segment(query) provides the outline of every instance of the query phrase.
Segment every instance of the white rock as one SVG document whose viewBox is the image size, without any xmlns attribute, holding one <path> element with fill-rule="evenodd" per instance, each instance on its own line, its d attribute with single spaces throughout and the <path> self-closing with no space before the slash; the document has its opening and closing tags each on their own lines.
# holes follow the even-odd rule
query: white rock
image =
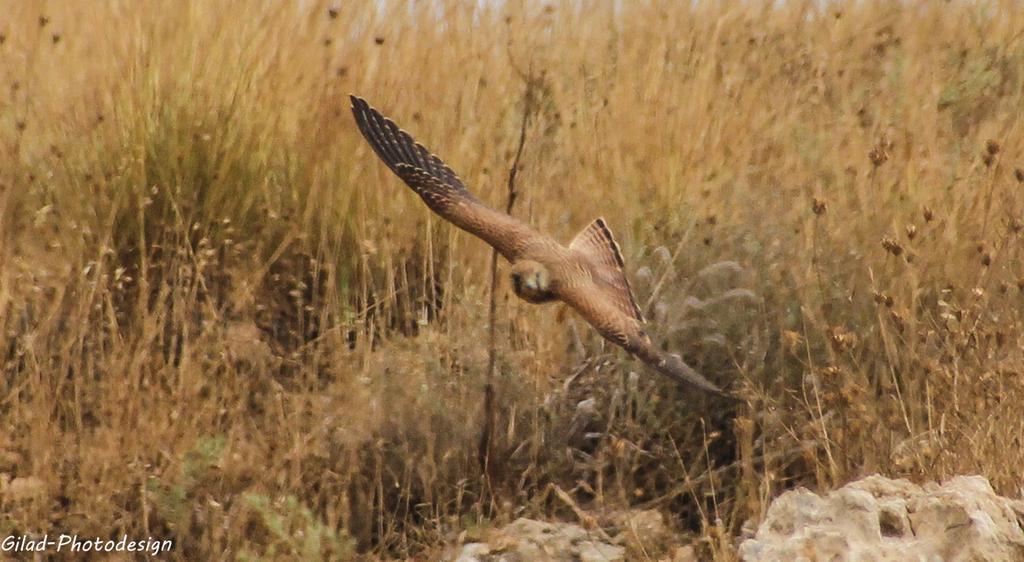
<svg viewBox="0 0 1024 562">
<path fill-rule="evenodd" d="M 1024 533 L 1017 507 L 1018 501 L 997 496 L 987 481 L 979 476 L 956 477 L 942 485 L 930 484 L 922 487 L 905 480 L 893 480 L 875 475 L 850 484 L 823 497 L 804 489 L 787 492 L 775 500 L 753 538 L 744 541 L 739 548 L 742 559 L 749 562 L 784 560 L 829 561 L 923 561 L 1024 560 Z"/>
</svg>

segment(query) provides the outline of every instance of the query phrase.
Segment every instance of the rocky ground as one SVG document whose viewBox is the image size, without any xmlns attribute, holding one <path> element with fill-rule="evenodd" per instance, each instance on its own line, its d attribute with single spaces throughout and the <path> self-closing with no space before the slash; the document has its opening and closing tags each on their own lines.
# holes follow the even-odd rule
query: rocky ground
<svg viewBox="0 0 1024 562">
<path fill-rule="evenodd" d="M 873 475 L 821 496 L 803 488 L 784 493 L 772 503 L 764 520 L 749 537 L 741 537 L 737 549 L 742 560 L 752 562 L 787 560 L 826 561 L 961 561 L 1024 560 L 1024 500 L 999 497 L 982 476 L 959 476 L 941 484 L 929 483 L 922 486 L 910 482 Z M 499 529 L 490 529 L 450 550 L 447 559 L 462 562 L 579 561 L 662 560 L 680 562 L 699 560 L 696 549 L 675 538 L 660 513 L 653 511 L 629 511 L 590 521 L 585 525 L 520 519 Z"/>
<path fill-rule="evenodd" d="M 447 559 L 457 562 L 521 562 L 532 561 L 601 562 L 640 559 L 686 562 L 698 560 L 695 549 L 684 543 L 672 532 L 659 512 L 652 510 L 614 512 L 606 516 L 589 518 L 581 525 L 563 522 L 546 522 L 521 518 L 499 529 L 490 529 L 449 552 Z"/>
</svg>

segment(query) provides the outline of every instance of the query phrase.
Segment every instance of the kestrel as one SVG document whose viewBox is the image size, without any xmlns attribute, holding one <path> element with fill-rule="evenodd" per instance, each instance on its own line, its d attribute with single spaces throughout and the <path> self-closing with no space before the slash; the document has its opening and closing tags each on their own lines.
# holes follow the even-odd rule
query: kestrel
<svg viewBox="0 0 1024 562">
<path fill-rule="evenodd" d="M 606 339 L 637 357 L 656 371 L 675 380 L 718 395 L 729 396 L 682 361 L 678 355 L 660 353 L 644 330 L 645 319 L 632 293 L 619 247 L 604 219 L 599 217 L 584 229 L 566 246 L 532 228 L 506 213 L 493 209 L 475 197 L 453 171 L 440 159 L 361 98 L 351 95 L 352 110 L 360 131 L 381 160 L 411 188 L 436 213 L 459 228 L 484 240 L 512 264 L 511 281 L 517 296 L 530 303 L 561 301 L 573 308 Z"/>
</svg>

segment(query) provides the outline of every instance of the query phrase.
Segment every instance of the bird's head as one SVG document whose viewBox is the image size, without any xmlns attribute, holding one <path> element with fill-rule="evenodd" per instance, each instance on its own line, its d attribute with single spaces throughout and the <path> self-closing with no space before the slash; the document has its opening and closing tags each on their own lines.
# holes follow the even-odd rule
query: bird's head
<svg viewBox="0 0 1024 562">
<path fill-rule="evenodd" d="M 528 301 L 535 302 L 542 300 L 547 300 L 550 293 L 550 277 L 547 269 L 540 263 L 530 260 L 521 260 L 512 265 L 511 277 L 514 290 L 518 296 Z"/>
</svg>

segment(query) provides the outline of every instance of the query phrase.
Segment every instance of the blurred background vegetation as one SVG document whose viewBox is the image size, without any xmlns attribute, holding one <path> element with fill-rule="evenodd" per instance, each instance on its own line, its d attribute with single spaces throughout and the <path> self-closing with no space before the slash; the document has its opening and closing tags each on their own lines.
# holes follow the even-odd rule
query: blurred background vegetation
<svg viewBox="0 0 1024 562">
<path fill-rule="evenodd" d="M 1021 128 L 1024 13 L 1013 2 L 470 2 L 72 1 L 8 2 L 0 28 L 0 534 L 72 531 L 84 536 L 174 538 L 179 559 L 256 558 L 434 557 L 462 532 L 524 516 L 566 518 L 635 506 L 658 509 L 709 558 L 734 559 L 733 539 L 782 490 L 798 485 L 826 489 L 875 471 L 921 481 L 980 472 L 1002 493 L 1016 495 L 1024 466 L 1024 400 Z M 529 87 L 534 94 L 514 213 L 564 241 L 600 214 L 616 232 L 653 334 L 713 379 L 748 397 L 739 408 L 675 387 L 602 341 L 569 311 L 520 303 L 499 275 L 496 471 L 487 479 L 477 463 L 485 369 L 490 248 L 433 216 L 372 154 L 350 118 L 347 95 L 361 94 L 446 160 L 482 199 L 501 206 Z"/>
</svg>

